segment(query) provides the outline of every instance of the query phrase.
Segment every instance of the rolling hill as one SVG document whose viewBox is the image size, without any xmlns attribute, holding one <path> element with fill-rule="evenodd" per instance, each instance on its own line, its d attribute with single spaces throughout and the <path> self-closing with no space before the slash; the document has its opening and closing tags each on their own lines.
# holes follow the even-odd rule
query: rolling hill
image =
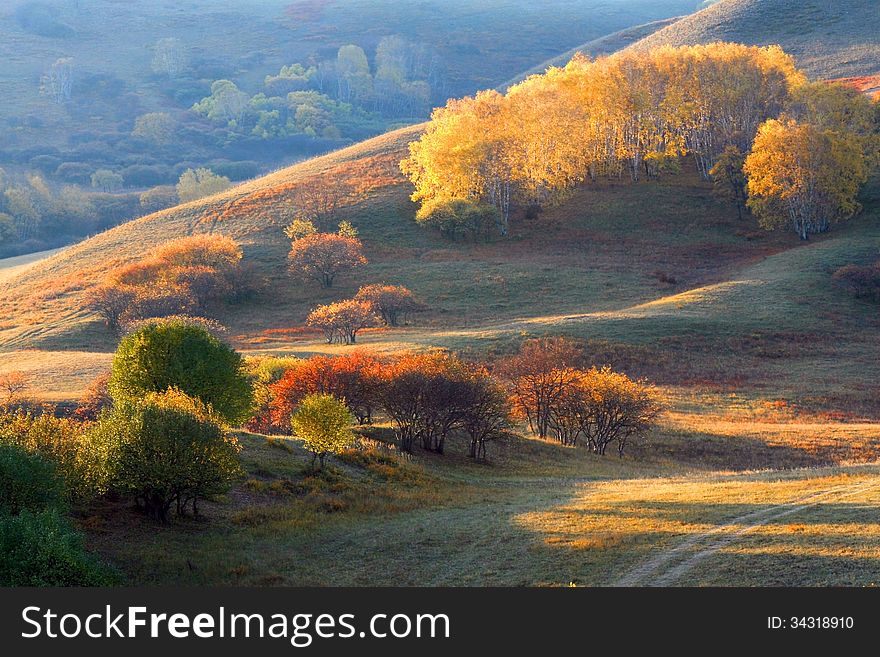
<svg viewBox="0 0 880 657">
<path fill-rule="evenodd" d="M 880 48 L 877 43 L 880 30 L 880 12 L 875 0 L 838 0 L 834 2 L 822 2 L 818 0 L 723 0 L 661 29 L 630 46 L 634 49 L 647 49 L 661 45 L 690 45 L 715 41 L 732 41 L 755 45 L 779 44 L 796 59 L 799 65 L 813 78 L 828 78 L 867 75 L 880 71 Z"/>
<path fill-rule="evenodd" d="M 872 307 L 839 294 L 830 284 L 830 273 L 848 262 L 869 262 L 879 245 L 877 185 L 866 190 L 864 215 L 805 246 L 789 235 L 760 232 L 752 218 L 739 222 L 732 207 L 714 198 L 693 172 L 635 185 L 605 182 L 580 189 L 565 205 L 545 211 L 538 221 L 515 217 L 511 240 L 492 243 L 449 242 L 415 225 L 409 187 L 397 165 L 422 128 L 417 124 L 255 179 L 217 195 L 140 218 L 96 236 L 17 273 L 0 278 L 0 371 L 22 369 L 33 373 L 44 399 L 67 400 L 77 397 L 87 381 L 107 365 L 116 340 L 86 308 L 90 290 L 113 268 L 140 257 L 165 240 L 212 228 L 234 237 L 268 283 L 263 293 L 253 301 L 225 309 L 222 318 L 236 347 L 255 353 L 312 353 L 336 349 L 300 327 L 313 306 L 352 295 L 361 283 L 382 282 L 405 284 L 432 306 L 416 327 L 366 332 L 363 345 L 383 352 L 439 346 L 483 352 L 504 350 L 527 334 L 568 333 L 594 342 L 598 358 L 649 376 L 686 398 L 700 381 L 720 390 L 737 389 L 757 399 L 776 394 L 815 409 L 870 415 L 876 407 L 877 392 L 873 348 L 880 326 Z M 330 291 L 300 284 L 286 273 L 287 239 L 283 233 L 296 187 L 313 181 L 348 187 L 354 193 L 338 215 L 355 223 L 364 241 L 370 263 L 357 278 L 346 278 Z M 699 13 L 726 11 L 746 12 L 746 3 L 728 0 Z M 753 10 L 763 13 L 772 3 L 754 2 Z"/>
<path fill-rule="evenodd" d="M 612 33 L 578 46 L 548 60 L 509 80 L 499 87 L 499 91 L 506 91 L 506 89 L 532 75 L 544 73 L 550 67 L 562 67 L 578 52 L 594 57 L 610 54 L 626 47 L 681 19 L 680 17 L 673 17 L 631 27 Z"/>
<path fill-rule="evenodd" d="M 313 306 L 349 296 L 363 283 L 382 282 L 406 284 L 431 307 L 413 326 L 365 331 L 357 338 L 362 348 L 382 353 L 445 347 L 483 358 L 510 351 L 529 335 L 564 334 L 583 340 L 590 360 L 657 383 L 669 409 L 651 434 L 634 440 L 625 457 L 604 457 L 523 435 L 493 441 L 488 464 L 472 463 L 456 435 L 449 453 L 402 456 L 381 445 L 392 432 L 386 424 L 363 428 L 365 449 L 339 458 L 319 476 L 306 468 L 310 457 L 298 439 L 241 433 L 244 480 L 218 501 L 208 501 L 206 522 L 158 527 L 131 513 L 126 500 L 107 500 L 78 519 L 90 548 L 112 563 L 134 584 L 357 585 L 866 585 L 880 577 L 878 524 L 880 432 L 880 320 L 876 305 L 851 298 L 832 285 L 831 274 L 843 264 L 874 262 L 880 249 L 880 179 L 863 189 L 862 214 L 805 244 L 787 233 L 767 233 L 712 193 L 687 160 L 681 173 L 635 184 L 607 179 L 578 188 L 566 202 L 530 219 L 516 211 L 509 240 L 484 243 L 446 240 L 415 225 L 411 189 L 397 165 L 424 127 L 416 124 L 274 172 L 212 196 L 128 222 L 37 262 L 0 262 L 0 373 L 20 369 L 30 374 L 36 397 L 69 403 L 110 363 L 117 339 L 86 308 L 91 291 L 111 269 L 137 259 L 168 239 L 211 230 L 234 237 L 267 285 L 256 298 L 222 310 L 230 342 L 245 354 L 317 354 L 347 350 L 301 328 Z M 285 270 L 289 241 L 283 232 L 298 187 L 315 182 L 352 191 L 338 215 L 358 228 L 370 263 L 328 291 L 293 279 Z M 795 3 L 725 0 L 708 11 L 761 11 Z M 846 68 L 832 38 L 828 74 L 862 76 L 868 72 Z M 593 53 L 631 42 L 639 28 L 592 43 Z M 799 37 L 783 29 L 779 40 L 797 47 Z M 762 42 L 780 26 L 768 19 Z"/>
</svg>

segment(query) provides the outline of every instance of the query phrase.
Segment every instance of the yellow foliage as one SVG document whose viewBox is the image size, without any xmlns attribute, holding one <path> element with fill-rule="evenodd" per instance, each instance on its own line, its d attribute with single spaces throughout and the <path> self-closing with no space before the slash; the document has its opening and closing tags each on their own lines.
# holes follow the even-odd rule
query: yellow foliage
<svg viewBox="0 0 880 657">
<path fill-rule="evenodd" d="M 664 169 L 675 169 L 674 159 L 686 153 L 693 154 L 705 178 L 717 157 L 729 145 L 746 152 L 761 122 L 780 113 L 794 90 L 806 83 L 804 78 L 781 48 L 715 43 L 706 45 L 661 48 L 645 53 L 621 53 L 592 61 L 579 54 L 563 68 L 553 68 L 510 88 L 506 96 L 490 90 L 462 100 L 453 100 L 435 112 L 425 134 L 410 146 L 410 154 L 400 165 L 415 187 L 412 199 L 430 205 L 458 199 L 495 205 L 502 214 L 500 234 L 505 235 L 511 197 L 528 203 L 547 204 L 584 180 L 601 175 L 621 176 L 625 171 L 636 181 L 643 171 L 654 176 Z"/>
<path fill-rule="evenodd" d="M 314 394 L 305 397 L 291 418 L 291 424 L 295 434 L 304 441 L 304 447 L 323 463 L 326 454 L 339 454 L 352 445 L 354 441 L 354 434 L 351 429 L 354 420 L 345 403 L 330 395 Z"/>
<path fill-rule="evenodd" d="M 858 135 L 825 129 L 814 125 L 801 123 L 789 118 L 767 120 L 760 128 L 752 151 L 746 159 L 744 169 L 748 177 L 749 206 L 755 211 L 766 228 L 774 228 L 789 222 L 801 239 L 807 239 L 810 234 L 826 231 L 832 223 L 850 217 L 861 208 L 855 197 L 867 177 L 866 161 Z"/>
</svg>

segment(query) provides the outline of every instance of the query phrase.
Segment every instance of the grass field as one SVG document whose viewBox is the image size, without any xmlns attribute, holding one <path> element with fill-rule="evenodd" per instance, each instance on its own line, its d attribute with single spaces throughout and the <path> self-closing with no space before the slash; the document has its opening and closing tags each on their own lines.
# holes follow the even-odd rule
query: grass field
<svg viewBox="0 0 880 657">
<path fill-rule="evenodd" d="M 0 373 L 21 370 L 30 375 L 32 395 L 44 401 L 71 402 L 110 362 L 117 340 L 87 308 L 90 292 L 116 267 L 140 258 L 165 240 L 211 229 L 235 238 L 267 283 L 257 298 L 221 311 L 230 342 L 244 354 L 307 355 L 345 351 L 302 326 L 315 305 L 351 296 L 365 282 L 405 284 L 431 306 L 412 326 L 364 331 L 357 339 L 362 348 L 386 354 L 443 347 L 486 360 L 514 350 L 527 336 L 566 335 L 582 340 L 589 360 L 656 382 L 668 408 L 655 432 L 631 445 L 625 458 L 603 457 L 522 436 L 490 445 L 488 465 L 471 463 L 455 438 L 445 457 L 420 452 L 406 458 L 387 447 L 389 427 L 369 428 L 365 450 L 346 454 L 320 475 L 307 469 L 309 457 L 296 439 L 243 434 L 245 478 L 228 495 L 205 506 L 206 518 L 157 525 L 112 499 L 76 514 L 90 546 L 119 568 L 132 584 L 361 585 L 594 585 L 873 584 L 880 578 L 876 505 L 880 498 L 880 316 L 875 305 L 851 298 L 833 285 L 831 276 L 842 264 L 874 262 L 880 251 L 880 182 L 873 180 L 862 193 L 862 214 L 805 244 L 792 235 L 761 231 L 752 217 L 739 220 L 733 207 L 715 198 L 686 161 L 683 174 L 637 184 L 604 181 L 579 188 L 569 200 L 531 220 L 515 213 L 510 239 L 487 243 L 451 242 L 418 227 L 398 163 L 423 126 L 412 126 L 247 182 L 222 193 L 133 221 L 39 260 L 0 262 Z M 370 264 L 329 291 L 303 284 L 285 271 L 289 242 L 284 233 L 296 187 L 316 181 L 352 190 L 339 215 L 357 226 Z"/>
<path fill-rule="evenodd" d="M 406 459 L 374 448 L 365 455 L 347 456 L 319 476 L 307 472 L 308 457 L 295 440 L 244 435 L 247 480 L 219 504 L 208 505 L 206 519 L 159 527 L 110 503 L 77 520 L 89 536 L 89 545 L 122 570 L 136 584 L 351 585 L 530 585 L 775 584 L 872 583 L 880 573 L 877 552 L 880 532 L 873 509 L 880 496 L 880 471 L 877 466 L 843 465 L 821 469 L 774 470 L 798 462 L 795 446 L 761 444 L 763 471 L 746 470 L 749 461 L 731 439 L 717 443 L 718 452 L 708 457 L 701 436 L 663 429 L 647 446 L 622 459 L 601 457 L 539 441 L 520 439 L 490 448 L 491 464 L 478 466 L 452 454 L 441 458 L 422 454 Z M 880 441 L 880 424 L 856 428 L 848 437 L 854 447 Z M 760 569 L 748 567 L 754 554 L 760 554 Z"/>
</svg>

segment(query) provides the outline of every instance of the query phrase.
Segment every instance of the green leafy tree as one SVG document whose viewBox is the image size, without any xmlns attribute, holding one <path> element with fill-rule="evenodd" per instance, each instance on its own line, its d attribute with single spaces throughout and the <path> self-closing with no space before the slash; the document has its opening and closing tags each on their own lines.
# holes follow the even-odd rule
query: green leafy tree
<svg viewBox="0 0 880 657">
<path fill-rule="evenodd" d="M 152 70 L 157 74 L 166 76 L 170 78 L 175 78 L 185 70 L 186 66 L 186 53 L 180 41 L 175 38 L 162 38 L 157 41 L 153 50 L 153 58 L 151 64 Z"/>
<path fill-rule="evenodd" d="M 338 454 L 352 445 L 354 441 L 354 434 L 351 429 L 354 419 L 345 403 L 330 395 L 320 394 L 306 396 L 290 419 L 295 435 L 303 439 L 305 448 L 313 454 L 312 467 L 319 461 L 319 468 L 323 468 L 325 457 L 329 454 Z"/>
<path fill-rule="evenodd" d="M 424 204 L 417 213 L 416 220 L 420 225 L 437 229 L 445 236 L 454 240 L 460 232 L 470 236 L 475 240 L 482 235 L 487 237 L 490 230 L 502 220 L 498 209 L 491 205 L 458 199 L 435 201 Z"/>
<path fill-rule="evenodd" d="M 37 453 L 30 452 L 16 444 L 0 443 L 0 513 L 17 514 L 24 510 L 37 512 L 51 508 L 64 508 L 66 501 L 66 494 L 63 481 L 54 463 Z"/>
<path fill-rule="evenodd" d="M 185 394 L 175 387 L 161 393 L 148 393 L 142 398 L 117 405 L 111 413 L 103 417 L 94 431 L 99 437 L 95 442 L 106 446 L 111 487 L 121 493 L 131 495 L 146 512 L 164 521 L 173 505 L 179 515 L 191 505 L 194 515 L 198 515 L 198 501 L 206 497 L 225 492 L 241 472 L 237 456 L 240 450 L 237 440 L 226 431 L 221 418 L 202 402 Z"/>
<path fill-rule="evenodd" d="M 115 583 L 116 575 L 84 550 L 82 536 L 72 528 L 68 520 L 55 508 L 38 512 L 24 511 L 16 515 L 0 515 L 0 553 L 3 557 L 0 561 L 0 586 L 6 587 L 21 586 L 36 587 L 87 586 L 107 586 Z"/>
<path fill-rule="evenodd" d="M 208 404 L 227 424 L 238 425 L 249 418 L 252 402 L 252 391 L 250 379 L 242 369 L 242 359 L 239 354 L 208 331 L 204 326 L 178 318 L 169 320 L 150 320 L 122 339 L 113 361 L 108 390 L 116 403 L 132 402 L 151 392 L 162 392 L 173 387 Z"/>
<path fill-rule="evenodd" d="M 92 174 L 90 179 L 92 187 L 108 193 L 117 191 L 122 188 L 124 181 L 123 176 L 108 169 L 99 169 Z"/>
<path fill-rule="evenodd" d="M 204 116 L 213 121 L 224 124 L 233 128 L 238 126 L 241 122 L 250 105 L 250 98 L 246 93 L 241 91 L 234 82 L 227 80 L 216 80 L 211 87 L 211 95 L 201 100 L 192 107 L 193 111 Z"/>
<path fill-rule="evenodd" d="M 10 244 L 18 240 L 18 232 L 14 220 L 10 215 L 0 212 L 0 246 L 6 244 Z"/>
</svg>

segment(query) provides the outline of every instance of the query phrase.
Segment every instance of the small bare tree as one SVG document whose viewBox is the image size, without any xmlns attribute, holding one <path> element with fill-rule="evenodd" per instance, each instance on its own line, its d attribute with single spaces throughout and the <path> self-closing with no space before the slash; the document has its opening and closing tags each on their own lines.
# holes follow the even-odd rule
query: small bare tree
<svg viewBox="0 0 880 657">
<path fill-rule="evenodd" d="M 71 99 L 73 79 L 73 58 L 58 58 L 51 66 L 47 72 L 41 79 L 40 93 L 49 97 L 57 104 L 63 104 L 67 102 Z"/>
</svg>

